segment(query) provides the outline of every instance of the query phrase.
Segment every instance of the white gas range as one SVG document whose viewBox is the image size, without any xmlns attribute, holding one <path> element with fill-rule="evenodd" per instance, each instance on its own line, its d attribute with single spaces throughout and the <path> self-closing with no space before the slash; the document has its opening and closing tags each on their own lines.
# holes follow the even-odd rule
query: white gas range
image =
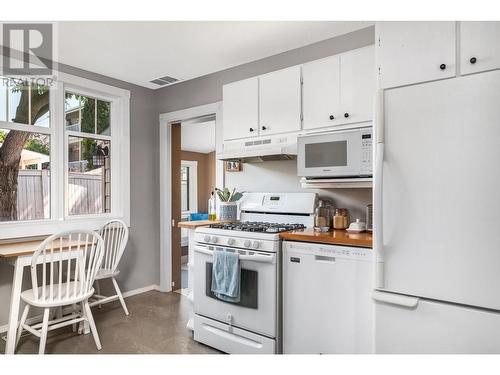
<svg viewBox="0 0 500 375">
<path fill-rule="evenodd" d="M 245 193 L 240 205 L 241 217 L 239 222 L 216 224 L 196 229 L 194 258 L 196 277 L 194 283 L 194 339 L 225 352 L 241 354 L 252 353 L 281 353 L 281 242 L 279 236 L 280 232 L 313 226 L 313 218 L 317 197 L 316 193 Z M 240 261 L 241 273 L 241 296 L 239 303 L 232 303 L 220 300 L 211 291 L 213 251 L 238 252 Z"/>
</svg>

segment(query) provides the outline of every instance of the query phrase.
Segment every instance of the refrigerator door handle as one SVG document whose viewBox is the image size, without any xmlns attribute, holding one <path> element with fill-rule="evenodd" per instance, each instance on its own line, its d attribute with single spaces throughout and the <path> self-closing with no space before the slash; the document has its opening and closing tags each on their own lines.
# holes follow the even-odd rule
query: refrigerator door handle
<svg viewBox="0 0 500 375">
<path fill-rule="evenodd" d="M 397 294 L 378 291 L 373 291 L 371 294 L 372 299 L 378 302 L 382 302 L 400 306 L 412 308 L 416 307 L 418 305 L 420 298 Z"/>
<path fill-rule="evenodd" d="M 384 288 L 384 267 L 383 244 L 382 227 L 383 215 L 382 211 L 383 187 L 383 173 L 384 151 L 384 90 L 380 89 L 377 94 L 376 101 L 376 114 L 375 129 L 376 137 L 375 160 L 374 187 L 374 238 L 375 242 L 374 246 L 375 254 L 375 288 Z"/>
</svg>

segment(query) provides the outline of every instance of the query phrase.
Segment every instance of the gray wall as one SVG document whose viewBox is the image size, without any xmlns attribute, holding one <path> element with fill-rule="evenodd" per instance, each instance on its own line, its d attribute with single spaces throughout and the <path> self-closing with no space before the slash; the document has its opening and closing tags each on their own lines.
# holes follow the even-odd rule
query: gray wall
<svg viewBox="0 0 500 375">
<path fill-rule="evenodd" d="M 67 73 L 129 90 L 131 94 L 130 103 L 130 125 L 131 139 L 130 146 L 131 168 L 130 172 L 131 186 L 131 225 L 129 242 L 120 265 L 121 273 L 118 278 L 123 292 L 154 284 L 159 284 L 159 210 L 157 199 L 159 195 L 158 162 L 158 113 L 155 100 L 155 91 L 128 83 L 67 66 L 60 66 L 60 70 Z M 7 323 L 13 268 L 0 262 L 0 326 Z M 29 276 L 25 280 L 25 287 L 29 286 Z"/>
<path fill-rule="evenodd" d="M 374 26 L 370 27 L 303 47 L 215 73 L 184 82 L 158 90 L 157 99 L 159 112 L 164 113 L 216 102 L 222 100 L 222 85 L 231 82 L 243 79 L 322 58 L 353 49 L 363 47 L 374 43 Z"/>
<path fill-rule="evenodd" d="M 164 113 L 215 102 L 222 100 L 222 85 L 231 82 L 270 72 L 291 66 L 326 57 L 353 49 L 363 47 L 374 43 L 374 27 L 369 27 L 357 31 L 273 56 L 178 84 L 159 90 L 157 96 L 159 113 Z M 240 190 L 261 192 L 266 191 L 274 192 L 279 191 L 284 192 L 303 191 L 299 183 L 295 161 L 277 161 L 254 164 L 244 164 L 242 172 L 232 173 L 226 173 L 225 182 L 227 187 L 235 187 Z M 315 190 L 322 197 L 333 199 L 336 206 L 348 208 L 352 218 L 365 218 L 365 206 L 372 201 L 372 189 L 332 189 L 330 190 Z"/>
</svg>

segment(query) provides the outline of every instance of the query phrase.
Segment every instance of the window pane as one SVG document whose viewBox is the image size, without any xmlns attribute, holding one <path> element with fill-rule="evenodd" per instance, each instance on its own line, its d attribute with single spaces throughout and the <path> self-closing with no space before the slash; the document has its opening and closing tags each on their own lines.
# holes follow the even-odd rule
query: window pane
<svg viewBox="0 0 500 375">
<path fill-rule="evenodd" d="M 189 209 L 189 167 L 183 166 L 181 168 L 181 211 L 188 211 Z"/>
<path fill-rule="evenodd" d="M 0 121 L 7 121 L 7 88 L 5 84 L 4 85 L 3 77 L 0 77 L 1 82 L 0 87 Z"/>
<path fill-rule="evenodd" d="M 102 100 L 97 100 L 97 134 L 110 135 L 110 111 L 111 107 L 110 102 L 100 101 Z"/>
<path fill-rule="evenodd" d="M 96 100 L 93 98 L 81 96 L 80 101 L 82 109 L 81 110 L 81 127 L 80 131 L 82 132 L 95 134 L 96 126 L 96 111 L 95 113 L 96 107 Z"/>
<path fill-rule="evenodd" d="M 23 124 L 29 124 L 29 112 L 28 108 L 29 100 L 29 88 L 21 84 L 9 84 L 8 91 L 8 121 Z"/>
<path fill-rule="evenodd" d="M 67 197 L 68 213 L 72 215 L 93 214 L 110 212 L 111 208 L 111 204 L 110 195 L 111 191 L 110 166 L 110 142 L 88 138 L 76 137 L 68 137 L 68 176 Z"/>
<path fill-rule="evenodd" d="M 76 131 L 80 131 L 80 112 L 81 108 L 80 101 L 80 96 L 70 93 L 66 93 L 65 98 L 65 108 L 66 128 L 67 130 Z"/>
<path fill-rule="evenodd" d="M 36 133 L 0 129 L 0 140 L 1 160 L 3 165 L 0 169 L 0 221 L 10 221 L 44 219 L 50 218 L 50 140 L 49 136 Z M 8 178 L 13 174 L 14 178 Z"/>
<path fill-rule="evenodd" d="M 49 113 L 49 90 L 47 86 L 39 85 L 35 85 L 31 87 L 31 113 L 32 123 L 37 126 L 48 127 L 50 125 L 49 121 L 50 117 Z"/>
</svg>

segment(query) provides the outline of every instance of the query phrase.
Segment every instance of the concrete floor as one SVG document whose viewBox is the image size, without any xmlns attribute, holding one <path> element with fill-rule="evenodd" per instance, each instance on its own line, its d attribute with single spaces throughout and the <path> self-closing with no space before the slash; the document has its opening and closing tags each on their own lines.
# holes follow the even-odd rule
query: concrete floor
<svg viewBox="0 0 500 375">
<path fill-rule="evenodd" d="M 46 348 L 46 354 L 122 354 L 145 354 L 149 353 L 172 354 L 191 354 L 220 353 L 219 351 L 196 342 L 192 338 L 192 333 L 186 327 L 190 305 L 187 298 L 177 293 L 161 293 L 154 290 L 125 299 L 130 313 L 129 317 L 124 314 L 118 301 L 103 305 L 101 309 L 93 307 L 93 314 L 99 334 L 102 346 L 102 350 L 98 352 L 91 334 L 81 335 L 72 332 L 71 326 L 49 332 Z M 32 335 L 21 338 L 16 353 L 34 354 L 38 352 L 39 339 Z M 4 354 L 5 342 L 0 339 L 0 352 Z"/>
</svg>

